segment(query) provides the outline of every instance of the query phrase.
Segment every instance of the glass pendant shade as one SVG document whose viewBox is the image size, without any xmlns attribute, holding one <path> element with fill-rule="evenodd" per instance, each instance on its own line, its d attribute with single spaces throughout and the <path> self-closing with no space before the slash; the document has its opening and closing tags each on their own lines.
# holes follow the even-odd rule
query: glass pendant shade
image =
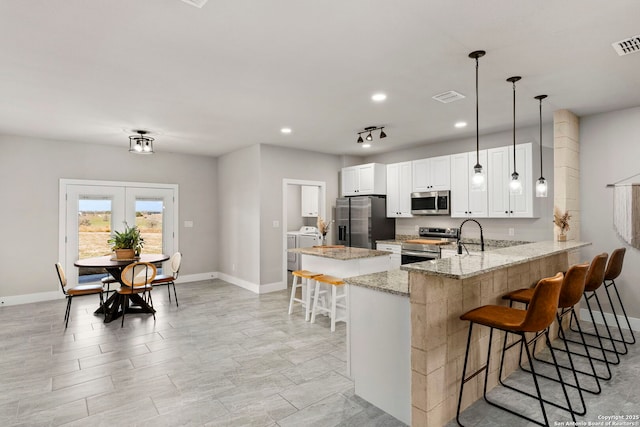
<svg viewBox="0 0 640 427">
<path fill-rule="evenodd" d="M 511 180 L 509 184 L 509 188 L 510 194 L 515 195 L 521 195 L 522 193 L 522 183 L 517 172 L 514 172 L 511 176 Z"/>
<path fill-rule="evenodd" d="M 483 169 L 481 165 L 477 164 L 474 168 L 474 173 L 471 180 L 471 190 L 476 191 L 485 191 L 486 187 L 486 182 L 485 175 Z"/>
<path fill-rule="evenodd" d="M 544 177 L 541 177 L 537 180 L 536 185 L 536 197 L 547 197 L 547 183 Z"/>
<path fill-rule="evenodd" d="M 154 154 L 153 143 L 154 139 L 146 135 L 149 133 L 146 131 L 138 130 L 137 135 L 133 135 L 129 137 L 130 141 L 130 145 L 129 152 L 139 154 Z"/>
</svg>

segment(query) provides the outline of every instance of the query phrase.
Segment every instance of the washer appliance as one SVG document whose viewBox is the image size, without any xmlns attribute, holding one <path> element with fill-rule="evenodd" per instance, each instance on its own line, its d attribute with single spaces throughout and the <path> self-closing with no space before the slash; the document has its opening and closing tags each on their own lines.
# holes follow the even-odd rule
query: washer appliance
<svg viewBox="0 0 640 427">
<path fill-rule="evenodd" d="M 320 235 L 316 226 L 303 226 L 297 231 L 291 231 L 287 232 L 287 249 L 306 247 L 310 247 L 320 245 Z M 301 267 L 301 255 L 293 252 L 287 252 L 287 269 L 290 271 L 299 270 Z"/>
</svg>

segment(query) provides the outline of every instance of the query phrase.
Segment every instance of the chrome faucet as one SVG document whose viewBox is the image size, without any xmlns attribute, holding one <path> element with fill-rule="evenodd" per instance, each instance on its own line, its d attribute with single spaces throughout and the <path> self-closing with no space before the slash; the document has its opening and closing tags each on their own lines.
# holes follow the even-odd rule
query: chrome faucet
<svg viewBox="0 0 640 427">
<path fill-rule="evenodd" d="M 481 251 L 484 251 L 484 245 L 483 230 L 481 225 L 477 220 L 473 219 L 465 219 L 461 224 L 459 228 L 458 234 L 457 245 L 457 252 L 458 254 L 462 254 L 462 245 L 461 241 L 462 231 L 464 224 L 470 221 L 474 222 L 479 226 L 480 230 Z"/>
</svg>

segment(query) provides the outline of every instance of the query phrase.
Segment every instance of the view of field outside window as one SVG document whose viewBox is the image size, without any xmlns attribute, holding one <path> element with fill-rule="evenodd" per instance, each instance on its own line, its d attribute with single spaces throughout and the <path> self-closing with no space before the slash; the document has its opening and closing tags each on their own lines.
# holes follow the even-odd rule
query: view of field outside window
<svg viewBox="0 0 640 427">
<path fill-rule="evenodd" d="M 111 223 L 112 201 L 108 199 L 94 198 L 79 199 L 78 220 L 78 229 L 79 233 L 78 240 L 78 259 L 108 255 L 112 253 L 108 240 L 111 236 L 112 229 L 122 230 L 124 225 L 115 225 Z M 153 254 L 162 253 L 163 243 L 163 204 L 162 200 L 148 199 L 137 199 L 135 205 L 135 224 L 140 229 L 144 244 L 142 253 Z M 96 273 L 90 269 L 80 269 L 80 275 L 93 274 Z"/>
</svg>

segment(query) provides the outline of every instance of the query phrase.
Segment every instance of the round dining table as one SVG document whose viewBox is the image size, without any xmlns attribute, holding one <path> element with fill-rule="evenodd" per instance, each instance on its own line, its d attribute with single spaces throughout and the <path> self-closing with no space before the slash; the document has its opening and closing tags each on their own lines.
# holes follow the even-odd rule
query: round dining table
<svg viewBox="0 0 640 427">
<path fill-rule="evenodd" d="M 121 280 L 121 274 L 123 269 L 128 265 L 135 262 L 146 262 L 154 264 L 163 262 L 169 260 L 171 256 L 164 254 L 142 254 L 138 258 L 125 260 L 119 259 L 115 259 L 113 255 L 81 259 L 74 262 L 74 266 L 78 267 L 103 268 L 115 279 L 123 286 L 127 286 Z M 99 307 L 93 314 L 104 314 L 105 318 L 104 322 L 108 323 L 118 318 L 123 314 L 121 308 L 123 297 L 118 292 L 115 292 L 105 301 L 104 306 Z M 129 307 L 127 307 L 127 313 L 137 312 L 144 313 L 155 313 L 155 311 L 139 294 L 133 294 L 129 296 Z"/>
</svg>

